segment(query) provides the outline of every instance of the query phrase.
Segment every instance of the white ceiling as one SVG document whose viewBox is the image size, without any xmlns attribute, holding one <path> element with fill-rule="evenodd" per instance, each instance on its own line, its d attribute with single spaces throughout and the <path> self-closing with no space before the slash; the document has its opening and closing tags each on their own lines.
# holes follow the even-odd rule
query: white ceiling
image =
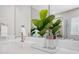
<svg viewBox="0 0 79 59">
<path fill-rule="evenodd" d="M 75 8 L 79 7 L 79 5 L 52 5 L 51 4 L 50 9 L 50 14 L 55 14 L 64 12 Z M 35 5 L 31 7 L 35 9 L 37 10 L 46 9 L 47 9 L 50 7 L 48 5 Z"/>
<path fill-rule="evenodd" d="M 34 8 L 34 9 L 40 11 L 38 10 L 44 9 L 48 9 L 48 5 L 35 5 L 31 7 Z"/>
<path fill-rule="evenodd" d="M 53 14 L 61 13 L 75 8 L 79 7 L 79 5 L 51 5 L 50 8 L 50 13 Z"/>
</svg>

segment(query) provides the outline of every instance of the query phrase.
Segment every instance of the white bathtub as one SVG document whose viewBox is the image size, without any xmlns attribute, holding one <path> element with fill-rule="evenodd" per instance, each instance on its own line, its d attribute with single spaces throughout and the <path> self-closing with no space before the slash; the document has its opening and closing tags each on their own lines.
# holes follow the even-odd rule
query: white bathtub
<svg viewBox="0 0 79 59">
<path fill-rule="evenodd" d="M 31 45 L 36 44 L 41 44 L 41 46 L 44 42 L 44 39 L 38 38 L 29 37 L 27 38 L 26 39 L 24 43 L 20 42 L 21 39 L 19 38 L 11 40 L 0 41 L 0 54 L 35 54 L 33 53 L 40 54 L 45 54 L 48 52 L 42 52 L 44 51 L 37 50 L 31 47 Z M 58 46 L 58 51 L 55 53 L 62 54 L 67 54 L 65 53 L 69 54 L 70 53 L 71 54 L 76 53 L 74 54 L 79 53 L 79 41 L 69 40 L 58 40 L 58 44 L 57 48 Z"/>
</svg>

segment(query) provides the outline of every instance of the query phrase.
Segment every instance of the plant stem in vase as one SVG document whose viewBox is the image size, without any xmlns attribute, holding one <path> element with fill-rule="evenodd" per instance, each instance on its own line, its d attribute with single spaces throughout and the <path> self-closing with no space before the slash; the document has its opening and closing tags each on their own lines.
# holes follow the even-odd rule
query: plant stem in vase
<svg viewBox="0 0 79 59">
<path fill-rule="evenodd" d="M 56 35 L 53 35 L 53 39 L 56 39 Z"/>
</svg>

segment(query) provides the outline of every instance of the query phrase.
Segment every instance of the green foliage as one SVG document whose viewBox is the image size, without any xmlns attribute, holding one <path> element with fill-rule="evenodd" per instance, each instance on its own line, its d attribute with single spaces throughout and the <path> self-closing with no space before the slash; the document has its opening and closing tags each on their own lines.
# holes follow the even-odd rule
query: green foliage
<svg viewBox="0 0 79 59">
<path fill-rule="evenodd" d="M 56 34 L 59 30 L 61 27 L 61 20 L 59 19 L 55 22 L 53 22 L 51 27 L 49 28 L 52 30 L 52 34 L 55 35 L 56 35 Z M 54 18 L 54 20 L 55 20 L 55 19 Z"/>
<path fill-rule="evenodd" d="M 50 26 L 48 25 L 50 25 L 52 21 L 55 17 L 54 15 L 47 16 L 48 12 L 48 10 L 41 10 L 40 13 L 40 19 L 32 19 L 32 23 L 36 26 L 38 31 L 39 31 L 38 34 L 40 34 L 43 38 L 43 36 L 46 32 L 46 31 Z"/>
<path fill-rule="evenodd" d="M 61 26 L 60 23 L 61 25 L 61 20 L 60 19 L 56 19 L 54 15 L 51 15 L 47 16 L 48 12 L 48 10 L 44 9 L 39 12 L 40 18 L 41 19 L 32 19 L 32 23 L 35 25 L 37 30 L 39 31 L 38 34 L 41 34 L 39 35 L 43 37 L 46 32 L 46 30 L 50 29 L 51 31 L 52 29 L 52 34 L 55 35 L 56 35 L 56 34 L 59 30 Z M 53 21 L 56 20 L 55 22 Z"/>
<path fill-rule="evenodd" d="M 35 28 L 32 28 L 31 30 L 31 34 L 32 36 L 35 32 Z"/>
<path fill-rule="evenodd" d="M 46 17 L 48 13 L 48 10 L 46 9 L 44 9 L 40 11 L 39 14 L 41 20 L 45 20 Z"/>
</svg>

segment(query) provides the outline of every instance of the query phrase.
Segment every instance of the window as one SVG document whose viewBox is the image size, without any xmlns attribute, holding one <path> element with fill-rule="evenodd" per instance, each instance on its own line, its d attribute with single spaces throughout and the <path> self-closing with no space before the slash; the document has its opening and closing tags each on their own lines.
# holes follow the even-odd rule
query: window
<svg viewBox="0 0 79 59">
<path fill-rule="evenodd" d="M 79 35 L 79 17 L 75 17 L 71 19 L 71 35 Z"/>
</svg>

